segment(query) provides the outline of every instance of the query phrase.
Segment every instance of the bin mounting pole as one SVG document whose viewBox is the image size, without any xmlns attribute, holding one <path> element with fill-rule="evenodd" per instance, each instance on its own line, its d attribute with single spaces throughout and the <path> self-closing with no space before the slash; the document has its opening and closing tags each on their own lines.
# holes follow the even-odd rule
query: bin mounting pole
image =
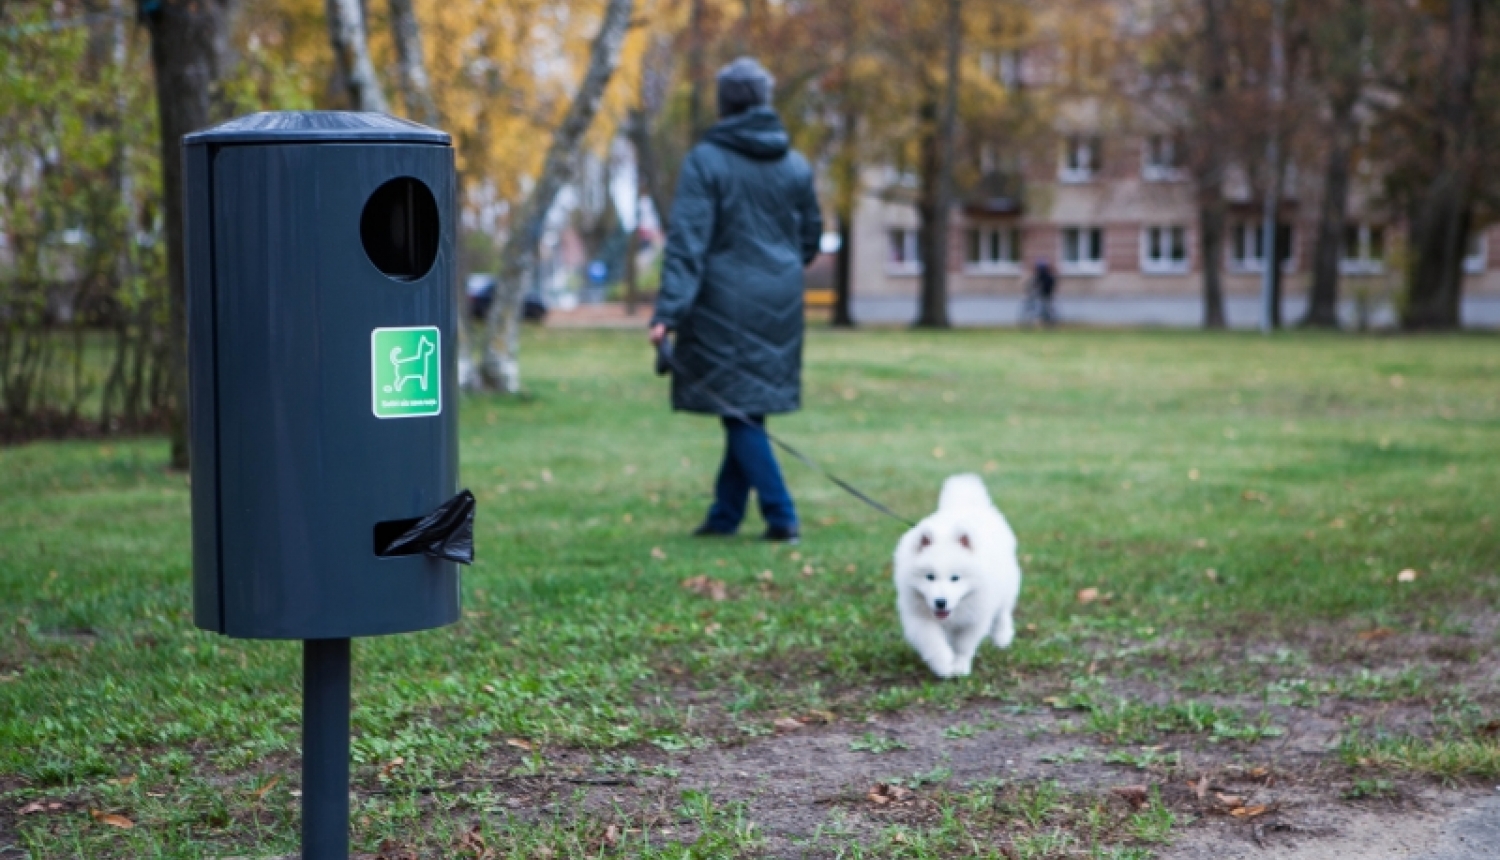
<svg viewBox="0 0 1500 860">
<path fill-rule="evenodd" d="M 304 639 L 302 827 L 303 860 L 349 860 L 349 788 L 351 673 L 350 639 Z"/>
</svg>

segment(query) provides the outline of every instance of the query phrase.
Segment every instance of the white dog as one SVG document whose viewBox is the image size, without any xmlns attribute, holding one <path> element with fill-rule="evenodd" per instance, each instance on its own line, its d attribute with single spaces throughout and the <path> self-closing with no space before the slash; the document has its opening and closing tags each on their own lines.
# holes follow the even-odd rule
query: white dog
<svg viewBox="0 0 1500 860">
<path fill-rule="evenodd" d="M 1020 591 L 1021 573 L 1016 557 L 1017 541 L 1012 529 L 993 503 L 979 475 L 966 474 L 949 477 L 943 485 L 937 511 L 908 531 L 898 543 L 893 562 L 898 610 L 906 638 L 936 675 L 944 678 L 970 675 L 973 657 L 983 637 L 990 636 L 999 648 L 1009 647 L 1014 637 L 1013 612 Z"/>
</svg>

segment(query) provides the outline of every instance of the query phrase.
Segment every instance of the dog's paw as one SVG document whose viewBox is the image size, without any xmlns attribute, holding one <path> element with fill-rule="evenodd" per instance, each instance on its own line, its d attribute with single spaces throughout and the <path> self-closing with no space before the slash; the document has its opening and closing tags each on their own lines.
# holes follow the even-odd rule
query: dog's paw
<svg viewBox="0 0 1500 860">
<path fill-rule="evenodd" d="M 1011 646 L 1014 640 L 1014 630 L 1006 630 L 1001 632 L 997 632 L 993 638 L 993 642 L 998 648 L 1005 649 Z"/>
</svg>

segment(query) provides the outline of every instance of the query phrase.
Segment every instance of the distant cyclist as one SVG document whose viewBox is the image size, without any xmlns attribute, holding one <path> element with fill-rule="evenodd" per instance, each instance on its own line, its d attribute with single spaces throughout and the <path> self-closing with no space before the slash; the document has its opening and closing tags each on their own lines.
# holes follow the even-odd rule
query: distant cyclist
<svg viewBox="0 0 1500 860">
<path fill-rule="evenodd" d="M 1056 318 L 1053 300 L 1056 289 L 1056 277 L 1048 261 L 1043 257 L 1036 261 L 1032 277 L 1027 281 L 1026 294 L 1021 313 L 1021 324 L 1027 325 L 1038 321 L 1049 327 L 1055 324 Z"/>
</svg>

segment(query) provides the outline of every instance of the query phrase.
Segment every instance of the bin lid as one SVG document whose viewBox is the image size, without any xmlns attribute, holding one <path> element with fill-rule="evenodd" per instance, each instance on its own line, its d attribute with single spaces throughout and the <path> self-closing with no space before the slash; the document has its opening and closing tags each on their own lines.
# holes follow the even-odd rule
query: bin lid
<svg viewBox="0 0 1500 860">
<path fill-rule="evenodd" d="M 451 138 L 448 133 L 400 118 L 381 113 L 342 111 L 298 111 L 294 112 L 261 112 L 238 117 L 212 127 L 186 135 L 183 139 L 184 145 L 344 142 L 391 142 L 439 145 L 451 145 Z"/>
</svg>

